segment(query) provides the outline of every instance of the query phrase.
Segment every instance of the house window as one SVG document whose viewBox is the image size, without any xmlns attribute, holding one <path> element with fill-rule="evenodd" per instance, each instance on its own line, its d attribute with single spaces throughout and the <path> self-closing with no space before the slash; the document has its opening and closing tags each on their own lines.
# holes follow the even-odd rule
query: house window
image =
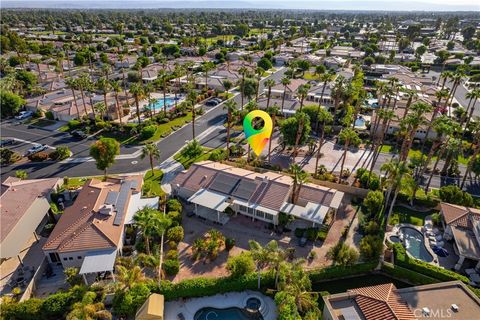
<svg viewBox="0 0 480 320">
<path fill-rule="evenodd" d="M 83 258 L 81 256 L 77 256 L 78 260 L 81 260 Z"/>
<path fill-rule="evenodd" d="M 254 209 L 252 208 L 248 208 L 248 214 L 254 215 Z"/>
<path fill-rule="evenodd" d="M 242 205 L 239 205 L 239 210 L 243 212 L 247 212 L 247 207 Z"/>
<path fill-rule="evenodd" d="M 65 261 L 67 261 L 67 258 L 65 257 L 62 259 Z"/>
<path fill-rule="evenodd" d="M 264 218 L 265 217 L 265 213 L 263 211 L 257 210 L 256 211 L 256 216 L 262 218 Z"/>
<path fill-rule="evenodd" d="M 72 260 L 73 260 L 73 257 L 70 257 L 67 259 Z"/>
<path fill-rule="evenodd" d="M 265 219 L 273 221 L 273 215 L 268 213 L 265 213 Z"/>
</svg>

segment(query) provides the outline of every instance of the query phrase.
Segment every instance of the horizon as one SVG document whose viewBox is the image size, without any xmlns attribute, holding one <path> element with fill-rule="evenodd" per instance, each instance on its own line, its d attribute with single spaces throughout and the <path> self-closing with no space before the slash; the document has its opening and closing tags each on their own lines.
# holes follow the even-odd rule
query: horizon
<svg viewBox="0 0 480 320">
<path fill-rule="evenodd" d="M 133 0 L 125 3 L 117 0 L 101 2 L 90 0 L 80 0 L 76 1 L 62 0 L 8 0 L 0 2 L 0 8 L 7 9 L 99 9 L 108 9 L 112 10 L 131 9 L 203 9 L 207 10 L 222 9 L 229 9 L 286 10 L 304 10 L 327 11 L 335 10 L 340 11 L 361 11 L 384 12 L 388 11 L 401 12 L 451 12 L 480 11 L 480 6 L 473 1 L 467 0 L 459 0 L 452 4 L 451 1 L 445 0 L 434 1 L 432 0 L 405 0 L 401 1 L 397 0 L 388 0 L 382 1 L 372 0 L 359 2 L 351 0 L 323 1 L 320 3 L 310 0 L 299 1 L 294 3 L 284 0 L 275 1 L 271 0 L 261 1 L 242 0 L 238 1 L 230 0 L 219 0 L 215 1 L 197 0 L 189 0 L 185 1 L 173 0 Z"/>
</svg>

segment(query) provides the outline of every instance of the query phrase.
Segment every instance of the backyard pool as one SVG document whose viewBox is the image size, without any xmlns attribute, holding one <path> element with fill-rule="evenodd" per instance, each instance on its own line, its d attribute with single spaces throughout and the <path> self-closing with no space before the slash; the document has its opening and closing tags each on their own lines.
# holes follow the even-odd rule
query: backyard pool
<svg viewBox="0 0 480 320">
<path fill-rule="evenodd" d="M 420 260 L 427 262 L 433 262 L 433 256 L 429 252 L 425 244 L 425 240 L 423 234 L 419 231 L 413 228 L 409 227 L 401 227 L 399 230 L 399 238 L 403 240 L 404 245 L 408 253 L 414 257 Z"/>
<path fill-rule="evenodd" d="M 260 313 L 255 313 L 251 314 L 246 311 L 239 308 L 234 307 L 225 309 L 220 309 L 208 307 L 200 309 L 194 316 L 194 320 L 264 320 Z"/>
<path fill-rule="evenodd" d="M 359 116 L 355 121 L 355 127 L 358 127 L 363 128 L 365 126 L 366 122 L 366 121 L 363 117 Z"/>
<path fill-rule="evenodd" d="M 154 112 L 163 111 L 164 105 L 164 100 L 163 98 L 159 98 L 156 102 L 153 103 L 148 105 L 147 108 L 149 109 L 153 107 Z M 171 97 L 167 97 L 165 100 L 165 103 L 167 107 L 167 111 L 171 110 L 175 105 L 175 98 Z M 177 102 L 181 99 L 177 98 Z"/>
</svg>

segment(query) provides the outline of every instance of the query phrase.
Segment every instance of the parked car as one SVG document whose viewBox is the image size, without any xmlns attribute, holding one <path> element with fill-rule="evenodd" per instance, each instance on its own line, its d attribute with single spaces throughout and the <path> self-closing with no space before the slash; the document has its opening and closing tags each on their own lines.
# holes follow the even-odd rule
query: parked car
<svg viewBox="0 0 480 320">
<path fill-rule="evenodd" d="M 21 111 L 15 118 L 15 119 L 20 120 L 22 120 L 32 116 L 33 114 L 33 112 L 31 111 Z"/>
<path fill-rule="evenodd" d="M 80 130 L 75 130 L 71 132 L 70 131 L 70 135 L 75 138 L 80 139 L 82 140 L 87 138 L 88 136 L 87 134 Z"/>
<path fill-rule="evenodd" d="M 26 156 L 27 156 L 43 151 L 47 149 L 49 147 L 45 144 L 38 144 L 32 147 L 33 148 L 28 149 L 25 155 Z"/>
<path fill-rule="evenodd" d="M 204 104 L 207 106 L 215 106 L 219 104 L 219 102 L 217 100 L 213 99 L 209 100 Z"/>
<path fill-rule="evenodd" d="M 15 139 L 9 138 L 7 139 L 2 139 L 0 142 L 0 147 L 2 147 L 15 144 Z"/>
<path fill-rule="evenodd" d="M 441 247 L 437 246 L 433 246 L 432 249 L 432 251 L 436 254 L 441 257 L 447 257 L 449 254 L 447 250 Z"/>
</svg>

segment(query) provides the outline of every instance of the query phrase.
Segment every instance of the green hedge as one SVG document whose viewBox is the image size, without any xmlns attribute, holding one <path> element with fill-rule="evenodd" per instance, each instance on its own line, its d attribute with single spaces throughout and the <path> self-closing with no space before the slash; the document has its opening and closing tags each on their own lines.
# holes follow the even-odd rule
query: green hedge
<svg viewBox="0 0 480 320">
<path fill-rule="evenodd" d="M 309 273 L 310 278 L 313 283 L 318 282 L 324 280 L 329 280 L 342 277 L 371 272 L 377 266 L 377 262 L 371 262 L 369 263 L 364 263 L 356 264 L 352 266 L 335 266 L 318 270 L 315 270 Z"/>
<path fill-rule="evenodd" d="M 166 281 L 162 281 L 162 286 L 160 291 L 157 284 L 152 283 L 151 292 L 162 293 L 167 301 L 182 298 L 189 298 L 206 296 L 210 296 L 221 293 L 249 290 L 257 290 L 257 273 L 253 273 L 251 274 L 236 278 L 225 277 L 219 278 L 202 278 L 188 279 L 177 283 L 173 283 Z M 271 288 L 274 286 L 274 276 L 270 273 L 262 273 L 261 280 L 261 285 L 262 289 Z"/>
<path fill-rule="evenodd" d="M 435 266 L 420 260 L 414 259 L 409 257 L 406 252 L 404 247 L 399 243 L 393 244 L 395 260 L 395 264 L 402 267 L 412 270 L 432 278 L 444 281 L 460 280 L 461 281 L 468 284 L 469 282 L 468 278 L 455 272 Z"/>
<path fill-rule="evenodd" d="M 392 276 L 401 280 L 404 280 L 415 285 L 421 285 L 435 283 L 441 282 L 439 280 L 432 278 L 406 268 L 401 267 L 397 265 L 387 263 L 382 265 L 382 271 Z"/>
</svg>

